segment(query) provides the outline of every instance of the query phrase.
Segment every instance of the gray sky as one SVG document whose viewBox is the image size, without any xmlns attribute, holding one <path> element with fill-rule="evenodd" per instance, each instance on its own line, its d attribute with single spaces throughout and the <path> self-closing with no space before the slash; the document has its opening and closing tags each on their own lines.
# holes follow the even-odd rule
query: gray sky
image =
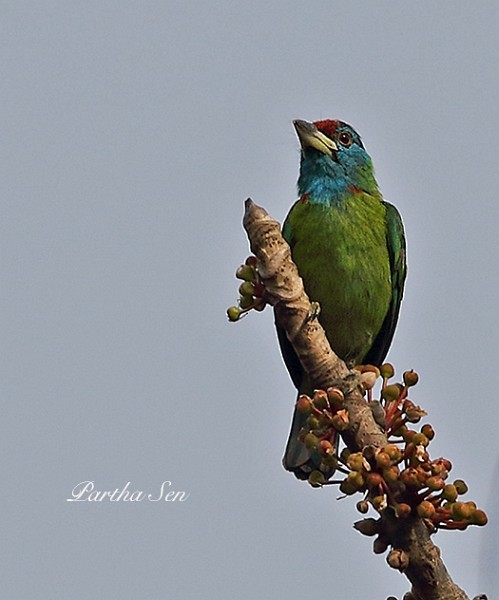
<svg viewBox="0 0 499 600">
<path fill-rule="evenodd" d="M 424 405 L 438 434 L 431 451 L 454 461 L 454 474 L 470 484 L 470 496 L 492 516 L 490 528 L 438 534 L 435 539 L 454 578 L 470 594 L 499 595 L 497 547 L 497 426 L 499 415 L 493 370 L 499 347 L 498 297 L 499 79 L 497 70 L 499 13 L 497 2 L 276 2 L 43 2 L 2 2 L 0 39 L 2 59 L 2 284 L 4 357 L 2 434 L 2 595 L 16 600 L 105 599 L 301 599 L 317 592 L 332 598 L 381 598 L 408 590 L 407 582 L 371 552 L 371 541 L 351 529 L 357 516 L 352 499 L 336 502 L 336 490 L 314 490 L 282 470 L 280 463 L 292 413 L 294 391 L 279 355 L 270 311 L 228 325 L 224 310 L 238 298 L 234 269 L 249 253 L 241 222 L 244 198 L 251 196 L 281 221 L 294 200 L 300 150 L 290 120 L 337 117 L 349 122 L 359 131 L 374 161 L 382 193 L 402 212 L 408 237 L 409 275 L 398 329 L 390 356 L 399 372 L 414 367 L 422 378 L 411 399 Z M 164 480 L 191 494 L 184 503 L 66 502 L 74 485 L 92 479 L 99 490 L 113 490 L 131 480 L 132 488 L 156 493 Z"/>
</svg>

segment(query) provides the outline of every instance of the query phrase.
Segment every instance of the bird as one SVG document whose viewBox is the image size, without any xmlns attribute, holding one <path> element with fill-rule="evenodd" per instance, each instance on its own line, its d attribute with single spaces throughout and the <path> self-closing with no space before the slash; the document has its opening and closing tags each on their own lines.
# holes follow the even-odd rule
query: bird
<svg viewBox="0 0 499 600">
<path fill-rule="evenodd" d="M 282 228 L 283 236 L 290 246 L 292 258 L 296 265 L 310 300 L 319 305 L 317 317 L 334 352 L 350 367 L 363 364 L 381 365 L 386 357 L 396 328 L 407 273 L 405 232 L 401 216 L 395 206 L 384 200 L 375 178 L 373 164 L 358 133 L 346 122 L 329 119 L 312 122 L 294 119 L 293 124 L 301 146 L 300 169 L 297 185 L 298 198 L 289 211 Z M 319 468 L 320 458 L 316 452 L 308 450 L 297 436 L 308 418 L 295 409 L 291 429 L 283 460 L 283 467 L 300 479 L 307 479 L 311 471 Z M 277 334 L 283 358 L 298 393 L 312 395 L 313 389 L 283 328 L 277 325 Z"/>
</svg>

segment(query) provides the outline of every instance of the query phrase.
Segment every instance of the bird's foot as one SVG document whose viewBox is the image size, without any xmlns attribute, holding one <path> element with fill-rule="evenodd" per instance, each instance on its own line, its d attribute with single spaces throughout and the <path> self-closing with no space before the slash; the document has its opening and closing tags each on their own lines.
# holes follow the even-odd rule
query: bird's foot
<svg viewBox="0 0 499 600">
<path fill-rule="evenodd" d="M 318 302 L 312 301 L 311 306 L 307 315 L 307 322 L 318 318 L 320 314 L 321 310 L 320 305 Z"/>
</svg>

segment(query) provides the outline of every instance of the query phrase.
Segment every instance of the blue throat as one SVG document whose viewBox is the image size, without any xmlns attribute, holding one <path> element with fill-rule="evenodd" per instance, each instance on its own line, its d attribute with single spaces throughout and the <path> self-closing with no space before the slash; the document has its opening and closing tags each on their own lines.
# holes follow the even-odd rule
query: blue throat
<svg viewBox="0 0 499 600">
<path fill-rule="evenodd" d="M 330 156 L 313 151 L 313 153 L 302 155 L 298 185 L 298 192 L 300 196 L 307 195 L 309 201 L 326 206 L 340 205 L 352 194 L 355 189 L 361 190 L 371 195 L 381 198 L 379 190 L 373 174 L 372 164 L 368 155 L 362 150 L 362 161 L 358 160 L 360 156 L 341 156 L 341 162 L 334 161 Z"/>
</svg>

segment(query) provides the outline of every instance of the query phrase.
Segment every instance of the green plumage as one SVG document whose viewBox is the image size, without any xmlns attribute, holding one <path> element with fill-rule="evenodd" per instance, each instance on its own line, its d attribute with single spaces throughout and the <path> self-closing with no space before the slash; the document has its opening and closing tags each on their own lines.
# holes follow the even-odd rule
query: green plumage
<svg viewBox="0 0 499 600">
<path fill-rule="evenodd" d="M 300 198 L 293 206 L 284 224 L 283 233 L 291 248 L 293 259 L 298 268 L 310 299 L 320 304 L 319 320 L 335 353 L 349 364 L 381 364 L 388 351 L 396 326 L 406 272 L 404 231 L 399 213 L 392 205 L 383 201 L 375 180 L 371 161 L 355 131 L 349 126 L 339 121 L 324 121 L 313 124 L 299 121 L 295 123 L 302 146 L 301 170 L 298 185 Z M 306 478 L 311 469 L 317 468 L 318 457 L 311 455 L 297 438 L 304 418 L 295 413 L 283 465 L 301 478 Z M 284 359 L 299 393 L 312 393 L 311 387 L 284 331 L 277 329 Z"/>
</svg>

